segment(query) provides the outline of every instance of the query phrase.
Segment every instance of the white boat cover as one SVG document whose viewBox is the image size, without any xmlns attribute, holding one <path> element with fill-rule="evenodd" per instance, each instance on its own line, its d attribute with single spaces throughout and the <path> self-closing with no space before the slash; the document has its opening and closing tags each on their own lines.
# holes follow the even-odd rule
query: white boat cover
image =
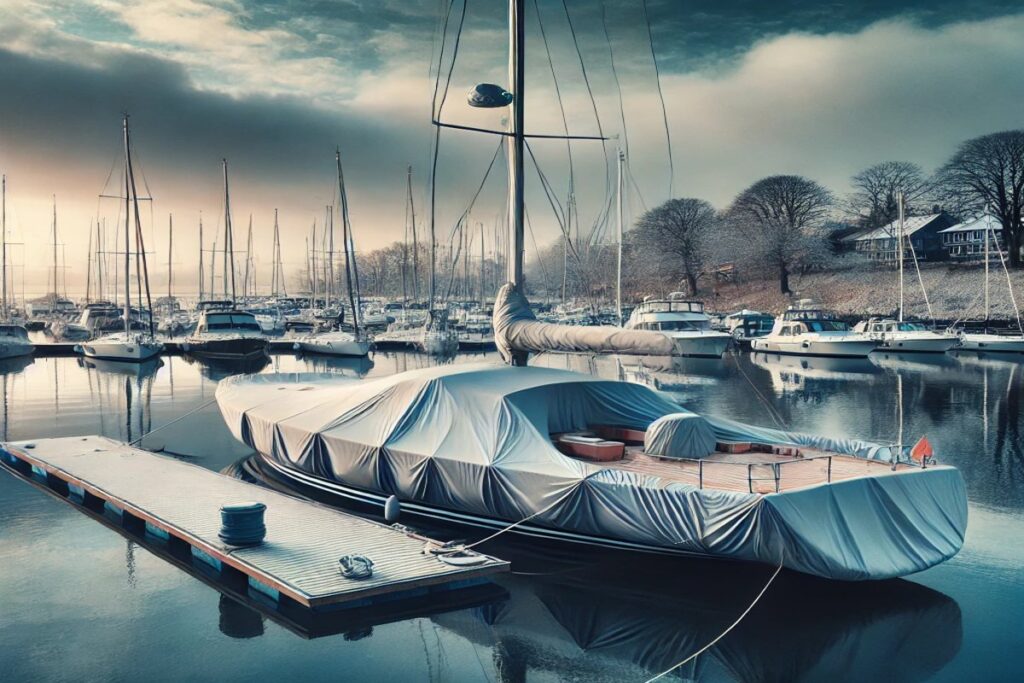
<svg viewBox="0 0 1024 683">
<path fill-rule="evenodd" d="M 506 284 L 497 292 L 492 321 L 497 349 L 506 361 L 510 359 L 514 351 L 539 353 L 551 351 L 573 353 L 613 353 L 629 355 L 660 356 L 672 356 L 675 352 L 675 345 L 671 338 L 658 332 L 625 329 L 607 326 L 577 326 L 546 323 L 537 320 L 524 295 L 511 284 Z"/>
<path fill-rule="evenodd" d="M 686 412 L 667 415 L 654 421 L 647 429 L 644 441 L 644 452 L 651 455 L 679 458 L 701 459 L 714 452 L 717 440 L 711 425 L 702 417 L 693 413 Z"/>
<path fill-rule="evenodd" d="M 530 524 L 647 547 L 766 562 L 821 576 L 850 580 L 902 576 L 946 560 L 961 548 L 966 524 L 966 496 L 960 472 L 950 467 L 904 470 L 769 495 L 739 493 L 698 487 L 585 462 L 560 454 L 549 435 L 603 424 L 645 430 L 660 417 L 681 412 L 679 406 L 645 386 L 548 368 L 477 364 L 428 367 L 367 382 L 317 374 L 238 376 L 221 381 L 216 394 L 225 421 L 236 437 L 279 465 L 355 488 L 451 511 L 514 523 L 534 514 Z M 719 440 L 736 437 L 741 426 L 727 421 L 707 420 Z M 840 451 L 853 454 L 857 443 L 835 441 Z"/>
</svg>

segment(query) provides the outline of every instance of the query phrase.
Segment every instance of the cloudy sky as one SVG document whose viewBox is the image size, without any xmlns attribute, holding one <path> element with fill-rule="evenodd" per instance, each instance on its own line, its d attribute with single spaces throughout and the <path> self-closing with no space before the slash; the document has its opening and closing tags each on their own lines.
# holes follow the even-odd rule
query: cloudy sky
<svg viewBox="0 0 1024 683">
<path fill-rule="evenodd" d="M 8 232 L 31 295 L 45 289 L 54 194 L 70 292 L 82 287 L 90 224 L 117 221 L 118 206 L 98 194 L 117 191 L 121 112 L 130 112 L 137 157 L 154 201 L 145 218 L 155 288 L 165 282 L 168 214 L 173 212 L 176 227 L 174 257 L 182 281 L 193 281 L 200 211 L 209 236 L 223 228 L 221 157 L 229 158 L 237 246 L 252 214 L 260 283 L 266 285 L 274 207 L 280 210 L 286 270 L 297 273 L 309 229 L 335 197 L 334 148 L 341 147 L 358 250 L 368 250 L 402 238 L 407 165 L 413 165 L 417 209 L 425 218 L 432 135 L 431 103 L 444 0 L 6 0 L 0 3 L 0 168 L 8 177 Z M 879 160 L 912 160 L 932 171 L 967 137 L 1022 126 L 1024 94 L 1024 11 L 1018 1 L 902 0 L 831 3 L 818 0 L 647 0 L 674 150 L 674 195 L 703 197 L 722 208 L 744 186 L 769 173 L 800 173 L 843 193 L 852 173 Z M 572 134 L 618 136 L 606 150 L 629 141 L 635 208 L 663 201 L 670 193 L 665 135 L 641 0 L 566 0 L 537 0 L 528 0 L 528 129 L 541 133 L 560 133 L 562 122 L 540 28 L 544 30 Z M 464 94 L 475 82 L 507 82 L 505 3 L 468 1 L 444 117 L 449 122 L 501 128 L 501 112 L 470 110 Z M 447 130 L 442 137 L 437 178 L 437 228 L 443 240 L 473 194 L 498 142 L 487 136 Z M 579 213 L 586 230 L 605 202 L 606 173 L 600 143 L 580 142 L 573 145 Z M 564 143 L 536 141 L 533 147 L 551 184 L 564 196 L 568 175 Z M 529 210 L 540 243 L 552 239 L 558 231 L 536 177 L 530 175 Z M 481 196 L 473 218 L 491 225 L 502 208 L 504 171 L 498 167 Z M 451 14 L 444 72 L 463 5 L 456 1 Z M 612 59 L 621 85 L 624 117 L 620 113 Z M 578 40 L 583 66 L 572 45 L 569 18 Z M 584 71 L 594 94 L 597 116 L 585 89 Z"/>
</svg>

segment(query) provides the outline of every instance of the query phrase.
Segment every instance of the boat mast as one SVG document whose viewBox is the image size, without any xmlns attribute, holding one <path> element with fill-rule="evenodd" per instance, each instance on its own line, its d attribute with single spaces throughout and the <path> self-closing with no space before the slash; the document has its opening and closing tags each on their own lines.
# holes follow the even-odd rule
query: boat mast
<svg viewBox="0 0 1024 683">
<path fill-rule="evenodd" d="M 419 292 L 418 267 L 418 241 L 413 193 L 412 192 L 412 167 L 410 164 L 407 171 L 407 188 L 413 244 L 412 261 L 413 302 L 418 301 Z"/>
<path fill-rule="evenodd" d="M 205 277 L 203 261 L 203 229 L 201 213 L 200 211 L 199 220 L 199 283 L 198 300 L 202 302 L 204 291 L 204 277 Z"/>
<path fill-rule="evenodd" d="M 899 283 L 899 298 L 898 321 L 903 323 L 904 317 L 904 226 L 905 217 L 904 196 L 902 191 L 897 192 L 898 216 L 898 231 L 899 235 L 897 252 L 899 275 L 898 279 Z"/>
<path fill-rule="evenodd" d="M 2 272 L 2 318 L 5 322 L 8 318 L 7 266 L 6 220 L 6 175 L 4 174 L 0 183 L 3 187 L 0 190 L 0 232 L 2 232 L 2 238 L 0 238 L 0 243 L 2 243 Z"/>
<path fill-rule="evenodd" d="M 224 247 L 224 294 L 226 299 L 228 294 L 228 269 L 230 265 L 230 280 L 231 284 L 230 295 L 230 300 L 234 302 L 236 291 L 235 275 L 234 271 L 235 267 L 233 249 L 233 240 L 230 207 L 230 201 L 228 177 L 228 164 L 226 158 L 222 160 L 223 164 L 225 203 L 225 224 Z"/>
<path fill-rule="evenodd" d="M 250 267 L 252 247 L 252 214 L 250 213 L 248 229 L 247 245 L 246 250 L 246 258 L 243 285 L 243 299 L 249 296 Z"/>
<path fill-rule="evenodd" d="M 125 170 L 124 174 L 125 190 L 125 222 L 124 229 L 125 239 L 124 246 L 125 250 L 124 269 L 124 292 L 125 300 L 123 306 L 124 331 L 127 336 L 130 332 L 130 301 L 131 297 L 130 290 L 130 220 L 131 210 L 130 181 L 128 171 L 129 140 L 128 123 L 127 113 L 123 119 L 123 136 L 125 156 Z"/>
<path fill-rule="evenodd" d="M 988 332 L 988 327 L 990 307 L 989 276 L 989 264 L 990 256 L 989 251 L 990 245 L 989 241 L 990 237 L 991 223 L 990 217 L 986 215 L 984 218 L 985 222 L 985 284 L 984 288 L 985 300 L 985 332 Z"/>
<path fill-rule="evenodd" d="M 480 242 L 480 300 L 481 310 L 485 309 L 486 305 L 485 280 L 485 254 L 484 231 L 484 226 L 483 221 L 479 222 Z"/>
<path fill-rule="evenodd" d="M 360 317 L 358 287 L 358 274 L 355 256 L 354 242 L 351 232 L 347 199 L 347 193 L 345 187 L 342 167 L 340 159 L 340 148 L 336 148 L 336 158 L 337 176 L 339 187 L 339 196 L 343 230 L 343 242 L 346 256 L 345 263 L 346 286 L 348 291 L 349 302 L 352 309 L 352 315 L 353 333 L 359 335 Z"/>
<path fill-rule="evenodd" d="M 148 268 L 142 231 L 137 192 L 134 179 L 134 172 L 130 154 L 128 127 L 128 115 L 125 114 L 124 121 L 126 156 L 126 175 L 128 179 L 128 188 L 131 194 L 131 200 L 134 207 L 136 240 L 136 270 L 139 286 L 140 310 L 142 306 L 142 280 L 145 279 L 146 309 L 148 313 L 148 325 L 151 338 L 155 334 L 152 305 L 148 275 Z M 126 240 L 126 275 L 128 253 Z M 129 330 L 126 317 L 126 334 Z M 130 303 L 125 305 L 130 311 Z"/>
<path fill-rule="evenodd" d="M 312 281 L 312 302 L 310 308 L 316 311 L 316 306 L 318 290 L 318 278 L 316 258 L 316 219 L 314 218 L 312 229 L 312 249 L 310 253 L 311 265 L 310 270 L 310 274 Z"/>
<path fill-rule="evenodd" d="M 87 254 L 87 266 L 86 270 L 87 276 L 85 300 L 87 304 L 91 302 L 92 267 L 93 237 L 90 225 L 89 236 L 89 242 Z"/>
<path fill-rule="evenodd" d="M 170 306 L 170 300 L 172 297 L 172 261 L 173 239 L 173 215 L 169 213 L 169 233 L 168 256 L 168 295 L 168 306 Z"/>
<path fill-rule="evenodd" d="M 619 150 L 617 168 L 617 242 L 616 287 L 616 308 L 618 324 L 621 328 L 624 322 L 622 304 L 622 267 L 623 245 L 623 169 L 625 158 L 624 152 Z"/>
<path fill-rule="evenodd" d="M 508 271 L 508 278 L 512 288 L 520 290 L 524 288 L 523 269 L 525 237 L 524 226 L 524 162 L 525 140 L 524 134 L 525 108 L 525 0 L 509 0 L 509 74 L 511 91 L 513 95 L 508 141 L 509 217 L 511 238 Z M 527 353 L 514 353 L 510 363 L 515 366 L 525 366 L 527 362 Z"/>
<path fill-rule="evenodd" d="M 327 260 L 325 265 L 327 272 L 326 276 L 327 284 L 327 306 L 329 309 L 334 293 L 334 270 L 333 266 L 334 258 L 334 237 L 333 214 L 333 206 L 327 205 L 326 209 L 328 222 L 327 249 Z"/>
<path fill-rule="evenodd" d="M 53 195 L 52 220 L 53 248 L 53 263 L 52 267 L 53 271 L 53 294 L 51 308 L 51 314 L 56 313 L 58 293 L 58 268 L 57 245 L 57 216 L 55 195 Z"/>
</svg>

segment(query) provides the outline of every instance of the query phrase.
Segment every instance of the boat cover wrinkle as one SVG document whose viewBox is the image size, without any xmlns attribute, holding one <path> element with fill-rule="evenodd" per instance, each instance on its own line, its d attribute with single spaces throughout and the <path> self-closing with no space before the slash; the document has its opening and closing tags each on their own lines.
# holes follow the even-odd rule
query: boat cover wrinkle
<svg viewBox="0 0 1024 683">
<path fill-rule="evenodd" d="M 374 380 L 354 380 L 333 374 L 278 374 L 228 378 L 220 383 L 216 398 L 233 435 L 279 465 L 346 486 L 427 506 L 513 523 L 533 515 L 530 524 L 658 549 L 783 564 L 795 570 L 838 579 L 886 578 L 919 571 L 951 557 L 962 545 L 967 516 L 965 488 L 958 469 L 943 466 L 892 471 L 878 466 L 879 474 L 769 494 L 711 489 L 578 460 L 559 453 L 550 439 L 553 432 L 584 430 L 598 424 L 646 430 L 666 416 L 693 415 L 646 386 L 542 367 L 515 368 L 494 364 L 459 364 L 416 370 Z M 889 458 L 885 447 L 856 440 L 831 439 L 749 426 L 718 418 L 704 418 L 716 439 L 811 445 L 862 458 Z"/>
</svg>

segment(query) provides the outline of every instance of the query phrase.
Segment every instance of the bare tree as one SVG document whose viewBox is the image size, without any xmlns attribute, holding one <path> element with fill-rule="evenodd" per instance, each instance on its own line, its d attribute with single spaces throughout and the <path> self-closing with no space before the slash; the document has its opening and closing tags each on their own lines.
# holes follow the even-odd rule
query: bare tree
<svg viewBox="0 0 1024 683">
<path fill-rule="evenodd" d="M 1022 265 L 1020 252 L 1024 235 L 1022 216 L 1024 212 L 1024 130 L 1013 130 L 981 136 L 962 143 L 953 156 L 937 173 L 937 184 L 955 211 L 962 216 L 977 216 L 987 213 L 1000 221 L 1011 267 L 1018 268 Z"/>
<path fill-rule="evenodd" d="M 923 171 L 917 164 L 901 161 L 887 161 L 872 166 L 854 175 L 850 181 L 854 189 L 847 199 L 846 205 L 851 218 L 862 228 L 867 229 L 879 228 L 896 220 L 898 211 L 897 199 L 899 192 L 903 193 L 908 207 L 913 207 L 914 203 L 923 200 L 927 195 L 931 186 Z"/>
<path fill-rule="evenodd" d="M 691 295 L 697 293 L 698 281 L 704 270 L 708 254 L 708 241 L 716 220 L 716 211 L 707 201 L 692 198 L 670 199 L 663 204 L 646 212 L 638 219 L 635 230 L 636 242 L 650 267 L 656 268 L 665 275 L 671 277 L 677 282 L 685 280 Z"/>
<path fill-rule="evenodd" d="M 820 184 L 804 177 L 791 175 L 779 175 L 761 179 L 742 192 L 734 201 L 727 214 L 727 221 L 747 239 L 751 247 L 771 266 L 778 269 L 780 289 L 783 294 L 791 294 L 789 275 L 801 265 L 813 263 L 828 253 L 826 230 L 824 226 L 834 202 L 832 194 Z"/>
</svg>

